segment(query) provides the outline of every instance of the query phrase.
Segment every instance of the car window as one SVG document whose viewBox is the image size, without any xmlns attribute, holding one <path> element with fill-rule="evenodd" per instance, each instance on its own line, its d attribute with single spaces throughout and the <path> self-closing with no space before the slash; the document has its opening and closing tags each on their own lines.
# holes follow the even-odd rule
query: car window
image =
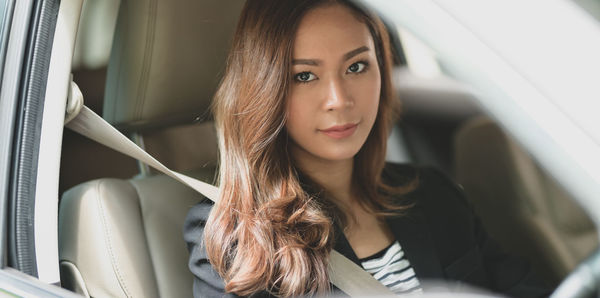
<svg viewBox="0 0 600 298">
<path fill-rule="evenodd" d="M 3 37 L 6 26 L 5 21 L 8 2 L 7 0 L 3 0 L 1 1 L 0 2 L 0 35 L 1 33 Z"/>
<path fill-rule="evenodd" d="M 9 5 L 11 1 L 5 0 L 0 0 L 0 82 L 1 80 L 4 67 L 4 61 L 6 46 L 7 39 L 8 35 L 7 33 L 9 26 L 8 27 L 9 19 Z"/>
<path fill-rule="evenodd" d="M 7 15 L 8 9 L 7 9 L 9 2 L 8 0 L 1 0 L 0 3 L 0 31 L 1 37 L 4 37 L 6 28 L 7 28 L 7 25 L 5 21 L 7 19 Z"/>
</svg>

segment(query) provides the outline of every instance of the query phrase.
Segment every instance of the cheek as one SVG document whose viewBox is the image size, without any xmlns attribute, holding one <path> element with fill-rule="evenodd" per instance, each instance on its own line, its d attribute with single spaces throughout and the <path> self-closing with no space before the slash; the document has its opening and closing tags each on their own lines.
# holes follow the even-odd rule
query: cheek
<svg viewBox="0 0 600 298">
<path fill-rule="evenodd" d="M 311 130 L 310 124 L 313 122 L 309 120 L 311 116 L 315 114 L 310 112 L 310 105 L 305 104 L 309 102 L 303 98 L 302 94 L 298 94 L 298 92 L 291 92 L 292 94 L 288 97 L 286 107 L 286 113 L 287 117 L 286 124 L 286 129 L 291 137 L 295 139 L 304 135 L 308 134 Z"/>
<path fill-rule="evenodd" d="M 363 80 L 358 81 L 354 86 L 353 91 L 356 107 L 369 122 L 374 122 L 377 114 L 381 91 L 381 81 L 378 70 L 376 68 Z"/>
</svg>

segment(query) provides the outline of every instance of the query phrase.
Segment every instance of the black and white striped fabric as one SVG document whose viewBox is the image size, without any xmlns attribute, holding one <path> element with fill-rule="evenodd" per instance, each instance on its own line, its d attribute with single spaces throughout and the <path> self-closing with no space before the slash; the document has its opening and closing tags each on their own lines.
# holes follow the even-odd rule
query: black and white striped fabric
<svg viewBox="0 0 600 298">
<path fill-rule="evenodd" d="M 409 261 L 404 257 L 404 253 L 398 241 L 396 241 L 388 247 L 376 254 L 366 258 L 360 259 L 361 264 L 363 268 L 383 284 L 396 294 L 421 293 L 422 289 L 413 269 L 410 265 Z"/>
</svg>

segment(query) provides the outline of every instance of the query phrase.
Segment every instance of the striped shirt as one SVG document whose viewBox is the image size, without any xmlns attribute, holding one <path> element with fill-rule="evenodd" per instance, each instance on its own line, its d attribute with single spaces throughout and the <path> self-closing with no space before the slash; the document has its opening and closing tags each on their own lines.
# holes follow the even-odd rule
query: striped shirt
<svg viewBox="0 0 600 298">
<path fill-rule="evenodd" d="M 390 246 L 375 254 L 369 257 L 364 258 L 360 260 L 362 267 L 373 276 L 393 292 L 398 295 L 410 293 L 421 293 L 422 289 L 413 269 L 410 265 L 409 261 L 405 258 L 404 253 L 398 241 L 394 241 Z"/>
</svg>

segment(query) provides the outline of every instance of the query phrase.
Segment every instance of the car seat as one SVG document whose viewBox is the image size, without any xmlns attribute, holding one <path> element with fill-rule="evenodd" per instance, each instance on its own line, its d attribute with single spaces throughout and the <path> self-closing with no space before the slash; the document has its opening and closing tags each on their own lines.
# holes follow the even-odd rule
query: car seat
<svg viewBox="0 0 600 298">
<path fill-rule="evenodd" d="M 467 122 L 458 132 L 455 139 L 456 178 L 459 183 L 463 185 L 466 195 L 481 218 L 489 233 L 513 253 L 524 256 L 531 260 L 538 272 L 551 283 L 556 284 L 561 280 L 598 246 L 598 235 L 594 224 L 573 198 L 569 196 L 553 178 L 547 176 L 528 154 L 524 151 L 490 119 L 483 117 L 477 117 Z"/>
<path fill-rule="evenodd" d="M 244 1 L 227 1 L 142 0 L 138 1 L 121 1 L 108 69 L 104 101 L 103 117 L 120 130 L 128 134 L 167 165 L 206 181 L 213 182 L 216 157 L 216 139 L 208 111 L 211 99 L 224 68 L 225 59 L 238 16 Z M 188 253 L 182 235 L 183 220 L 190 207 L 204 197 L 168 177 L 143 171 L 142 175 L 129 180 L 105 178 L 83 183 L 65 192 L 61 199 L 59 213 L 59 251 L 62 286 L 88 297 L 191 297 L 193 277 L 187 267 Z"/>
</svg>

